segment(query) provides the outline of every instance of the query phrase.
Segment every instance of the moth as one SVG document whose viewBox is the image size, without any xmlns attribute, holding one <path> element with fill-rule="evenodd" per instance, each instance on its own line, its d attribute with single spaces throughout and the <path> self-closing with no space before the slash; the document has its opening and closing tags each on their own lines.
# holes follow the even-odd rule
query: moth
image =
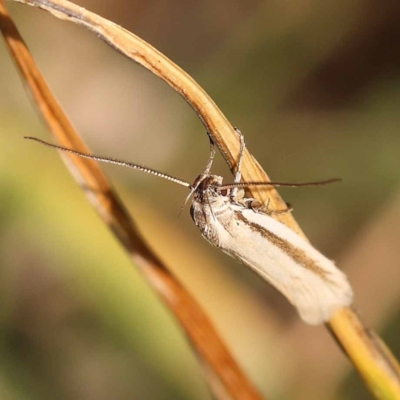
<svg viewBox="0 0 400 400">
<path fill-rule="evenodd" d="M 191 189 L 184 204 L 193 196 L 190 212 L 191 217 L 205 239 L 209 242 L 248 267 L 283 294 L 298 311 L 302 320 L 309 324 L 318 325 L 328 321 L 337 310 L 351 305 L 353 297 L 352 289 L 344 273 L 338 269 L 334 263 L 319 252 L 304 239 L 288 227 L 272 217 L 273 212 L 266 207 L 261 207 L 257 200 L 245 197 L 244 188 L 251 186 L 300 186 L 325 184 L 336 180 L 308 183 L 292 184 L 277 182 L 241 182 L 241 168 L 245 146 L 243 136 L 237 129 L 241 143 L 234 183 L 224 185 L 222 177 L 210 173 L 215 153 L 213 142 L 210 137 L 210 157 L 204 172 L 198 176 L 193 184 L 146 167 L 117 159 L 87 154 L 45 142 L 38 138 L 26 137 L 42 144 L 86 158 L 136 169 L 174 182 Z"/>
</svg>

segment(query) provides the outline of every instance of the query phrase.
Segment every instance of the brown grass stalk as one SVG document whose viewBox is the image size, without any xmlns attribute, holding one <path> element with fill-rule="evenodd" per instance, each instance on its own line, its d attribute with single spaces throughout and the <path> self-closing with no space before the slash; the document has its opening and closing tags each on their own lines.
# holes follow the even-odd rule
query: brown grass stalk
<svg viewBox="0 0 400 400">
<path fill-rule="evenodd" d="M 212 100 L 194 80 L 162 54 L 141 39 L 115 24 L 72 3 L 64 0 L 13 0 L 38 7 L 50 12 L 58 18 L 70 21 L 89 29 L 119 52 L 145 67 L 165 81 L 175 90 L 183 96 L 197 114 L 212 137 L 233 172 L 239 149 L 238 139 L 231 125 Z M 353 308 L 347 308 L 338 311 L 326 325 L 346 353 L 372 392 L 380 399 L 400 399 L 400 367 L 390 352 L 382 343 L 376 334 L 367 329 Z M 147 261 L 141 267 L 156 290 L 159 290 L 153 281 L 161 278 L 169 282 L 169 288 L 182 292 L 181 287 L 147 248 L 140 246 L 138 251 L 136 241 L 142 242 L 139 234 L 132 227 L 131 219 L 127 218 L 125 212 L 118 199 L 112 200 L 114 195 L 109 185 L 99 175 L 98 168 L 89 161 L 72 158 L 91 187 L 101 189 L 100 195 L 93 199 L 99 212 L 121 239 L 137 264 Z M 248 181 L 268 181 L 268 177 L 254 158 L 246 151 L 243 163 L 243 180 Z M 59 132 L 57 135 L 61 144 L 85 151 L 77 139 L 69 139 L 72 129 L 58 112 L 49 116 L 49 125 L 54 125 L 54 119 L 60 119 L 67 134 Z M 272 207 L 285 208 L 285 204 L 274 188 L 265 191 L 251 190 L 251 195 L 263 202 L 270 200 Z M 275 216 L 300 234 L 304 236 L 291 214 L 287 213 Z M 181 322 L 185 324 L 180 312 L 174 310 Z M 166 302 L 165 294 L 160 293 Z M 188 326 L 184 325 L 185 329 L 189 332 Z M 193 337 L 192 341 L 199 345 Z M 95 178 L 100 179 L 94 183 Z"/>
<path fill-rule="evenodd" d="M 261 400 L 262 398 L 242 371 L 217 333 L 211 322 L 200 306 L 145 242 L 123 204 L 96 162 L 63 153 L 62 155 L 71 172 L 103 220 L 116 235 L 125 249 L 130 254 L 133 261 L 140 269 L 153 289 L 180 322 L 203 366 L 210 386 L 216 398 L 222 400 L 227 399 L 227 393 L 231 399 Z M 0 0 L 0 28 L 5 38 L 11 53 L 30 91 L 42 117 L 59 143 L 67 147 L 78 149 L 83 152 L 90 152 L 71 124 L 48 87 L 6 9 L 2 0 Z"/>
</svg>

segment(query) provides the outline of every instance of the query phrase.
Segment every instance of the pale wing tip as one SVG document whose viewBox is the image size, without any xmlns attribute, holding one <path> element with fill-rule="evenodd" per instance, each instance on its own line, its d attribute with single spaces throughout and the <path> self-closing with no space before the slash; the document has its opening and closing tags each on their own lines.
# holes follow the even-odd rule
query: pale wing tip
<svg viewBox="0 0 400 400">
<path fill-rule="evenodd" d="M 298 311 L 303 321 L 311 325 L 319 325 L 328 322 L 335 313 L 339 310 L 347 307 L 351 305 L 353 301 L 353 291 L 346 278 L 341 287 L 337 287 L 333 291 L 331 287 L 326 291 L 325 295 L 317 298 L 314 302 L 306 304 L 298 305 Z"/>
</svg>

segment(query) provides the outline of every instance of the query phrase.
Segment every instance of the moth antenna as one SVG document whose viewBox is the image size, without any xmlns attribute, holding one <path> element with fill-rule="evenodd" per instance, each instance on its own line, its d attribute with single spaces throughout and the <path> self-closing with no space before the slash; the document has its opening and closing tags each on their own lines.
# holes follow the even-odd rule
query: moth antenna
<svg viewBox="0 0 400 400">
<path fill-rule="evenodd" d="M 191 188 L 191 185 L 187 182 L 180 179 L 164 173 L 136 164 L 114 158 L 100 156 L 88 154 L 82 152 L 67 148 L 57 145 L 49 143 L 38 138 L 27 136 L 23 138 L 30 140 L 35 141 L 46 146 L 70 153 L 80 157 L 111 164 L 122 166 L 134 169 L 165 179 L 186 187 Z"/>
<path fill-rule="evenodd" d="M 341 178 L 334 178 L 328 180 L 312 182 L 297 183 L 279 182 L 241 182 L 223 185 L 220 186 L 216 189 L 219 191 L 234 188 L 245 188 L 251 186 L 283 186 L 290 187 L 313 186 L 319 186 L 332 183 L 341 181 Z"/>
</svg>

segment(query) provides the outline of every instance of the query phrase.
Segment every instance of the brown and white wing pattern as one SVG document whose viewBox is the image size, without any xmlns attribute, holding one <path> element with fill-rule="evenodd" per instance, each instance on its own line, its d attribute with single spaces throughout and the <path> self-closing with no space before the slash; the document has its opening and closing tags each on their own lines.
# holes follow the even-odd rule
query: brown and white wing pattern
<svg viewBox="0 0 400 400">
<path fill-rule="evenodd" d="M 320 253 L 306 241 L 289 228 L 269 216 L 226 201 L 222 201 L 213 204 L 212 213 L 209 206 L 194 202 L 192 214 L 194 220 L 205 238 L 228 254 L 248 266 L 282 293 L 297 309 L 302 319 L 309 324 L 320 324 L 328 321 L 335 311 L 351 304 L 353 295 L 351 287 L 344 273 L 339 270 L 332 261 L 328 259 Z M 196 216 L 204 221 L 196 221 Z"/>
</svg>

